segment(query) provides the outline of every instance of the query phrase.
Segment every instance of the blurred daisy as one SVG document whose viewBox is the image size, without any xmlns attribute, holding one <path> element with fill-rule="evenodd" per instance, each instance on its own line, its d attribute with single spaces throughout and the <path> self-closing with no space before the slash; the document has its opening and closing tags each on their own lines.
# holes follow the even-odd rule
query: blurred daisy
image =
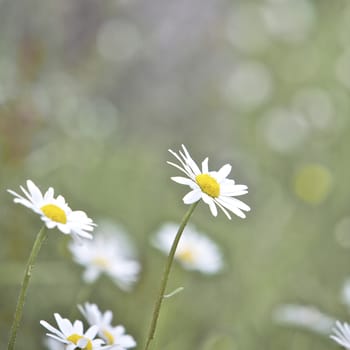
<svg viewBox="0 0 350 350">
<path fill-rule="evenodd" d="M 107 274 L 122 290 L 129 290 L 137 280 L 140 269 L 140 264 L 134 258 L 134 253 L 128 240 L 126 235 L 120 227 L 114 224 L 107 222 L 102 222 L 97 232 L 94 236 L 94 241 L 87 241 L 82 244 L 72 241 L 69 246 L 69 248 L 73 256 L 74 261 L 85 267 L 83 278 L 86 283 L 93 283 L 103 273 Z"/>
<path fill-rule="evenodd" d="M 77 349 L 92 350 L 105 349 L 101 346 L 105 342 L 100 339 L 95 339 L 98 331 L 98 326 L 94 325 L 92 326 L 84 333 L 83 329 L 83 325 L 80 320 L 76 320 L 73 324 L 67 319 L 63 318 L 56 312 L 54 315 L 58 328 L 53 327 L 47 322 L 43 320 L 39 321 L 41 325 L 51 332 L 46 334 L 48 336 L 64 344 L 66 350 L 73 350 Z"/>
<path fill-rule="evenodd" d="M 221 252 L 215 243 L 207 237 L 196 230 L 194 226 L 188 224 L 184 230 L 183 235 L 178 245 L 175 255 L 175 259 L 179 261 L 183 267 L 189 270 L 196 270 L 206 274 L 214 274 L 218 272 L 222 269 L 223 265 Z M 166 254 L 168 254 L 174 240 L 178 227 L 175 223 L 167 223 L 161 226 L 161 227 L 152 240 L 152 244 Z"/>
<path fill-rule="evenodd" d="M 347 349 L 350 349 L 350 328 L 349 324 L 345 323 L 342 324 L 340 321 L 336 321 L 336 324 L 332 331 L 333 331 L 333 333 L 330 337 L 338 343 Z"/>
<path fill-rule="evenodd" d="M 349 308 L 350 306 L 350 279 L 347 279 L 344 283 L 342 291 L 342 295 L 341 296 L 343 303 L 345 303 Z"/>
<path fill-rule="evenodd" d="M 275 321 L 281 324 L 287 325 L 294 326 L 307 329 L 320 334 L 327 335 L 329 334 L 335 321 L 331 316 L 326 315 L 314 307 L 310 306 L 306 306 L 294 304 L 288 304 L 280 306 L 276 309 L 273 316 Z"/>
<path fill-rule="evenodd" d="M 213 216 L 217 216 L 217 206 L 222 210 L 229 219 L 231 218 L 229 211 L 242 218 L 247 217 L 243 211 L 250 211 L 250 207 L 234 197 L 244 195 L 249 191 L 247 185 L 237 185 L 233 179 L 226 179 L 232 169 L 231 165 L 227 164 L 223 166 L 217 171 L 209 171 L 208 166 L 208 157 L 202 163 L 202 171 L 193 160 L 183 144 L 181 149 L 178 154 L 171 150 L 168 151 L 179 161 L 180 165 L 170 162 L 166 162 L 175 167 L 185 174 L 188 177 L 172 177 L 171 179 L 178 183 L 189 186 L 192 190 L 182 198 L 185 204 L 191 204 L 201 199 L 208 205 Z"/>
<path fill-rule="evenodd" d="M 73 238 L 78 239 L 81 237 L 84 238 L 92 239 L 92 236 L 89 232 L 93 231 L 95 225 L 91 219 L 82 211 L 72 211 L 65 201 L 64 197 L 60 195 L 55 198 L 54 195 L 54 190 L 51 186 L 43 195 L 40 190 L 31 180 L 27 180 L 27 189 L 20 185 L 20 187 L 25 196 L 18 194 L 10 189 L 8 192 L 15 196 L 14 202 L 21 204 L 37 213 L 48 228 L 52 229 L 56 227 L 64 234 L 71 234 Z"/>
<path fill-rule="evenodd" d="M 111 345 L 113 346 L 109 349 L 122 350 L 135 347 L 136 343 L 133 337 L 129 335 L 125 334 L 125 328 L 120 325 L 116 326 L 112 326 L 111 323 L 113 316 L 112 312 L 109 310 L 103 313 L 101 312 L 96 304 L 85 303 L 84 306 L 79 305 L 78 307 L 81 312 L 89 324 L 98 326 L 98 335 L 105 340 L 107 345 Z"/>
</svg>

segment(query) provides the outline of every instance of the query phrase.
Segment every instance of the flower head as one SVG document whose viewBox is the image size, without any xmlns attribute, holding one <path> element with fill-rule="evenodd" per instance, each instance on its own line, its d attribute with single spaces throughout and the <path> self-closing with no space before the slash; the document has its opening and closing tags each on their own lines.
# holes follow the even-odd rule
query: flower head
<svg viewBox="0 0 350 350">
<path fill-rule="evenodd" d="M 247 185 L 237 185 L 233 179 L 226 179 L 232 169 L 231 165 L 226 164 L 217 171 L 209 171 L 208 166 L 208 157 L 202 163 L 202 168 L 201 170 L 191 157 L 184 145 L 182 145 L 182 150 L 177 153 L 171 150 L 168 151 L 179 161 L 180 165 L 170 162 L 166 162 L 175 167 L 185 174 L 188 177 L 172 177 L 171 179 L 176 182 L 190 187 L 191 191 L 184 196 L 183 200 L 185 204 L 191 204 L 201 199 L 208 205 L 213 216 L 217 216 L 217 206 L 222 210 L 229 219 L 231 218 L 229 211 L 242 218 L 246 218 L 244 211 L 249 211 L 250 207 L 234 197 L 245 195 L 248 191 Z"/>
<path fill-rule="evenodd" d="M 119 350 L 123 350 L 135 347 L 136 343 L 133 337 L 129 335 L 125 334 L 125 328 L 120 325 L 116 326 L 112 326 L 111 324 L 113 316 L 113 313 L 109 310 L 103 313 L 101 312 L 96 304 L 85 303 L 84 306 L 78 305 L 79 309 L 87 321 L 91 325 L 97 325 L 98 329 L 98 335 L 105 340 L 106 344 L 111 345 L 111 349 Z"/>
<path fill-rule="evenodd" d="M 175 255 L 175 259 L 180 262 L 183 267 L 189 270 L 196 270 L 206 274 L 213 274 L 219 272 L 223 265 L 221 252 L 215 243 L 203 234 L 197 231 L 194 226 L 188 224 L 185 229 L 182 237 L 178 245 Z M 158 231 L 152 241 L 152 243 L 155 247 L 168 254 L 175 237 L 177 230 L 177 225 L 173 223 L 165 223 Z"/>
<path fill-rule="evenodd" d="M 43 195 L 39 188 L 30 180 L 27 180 L 27 190 L 22 185 L 20 187 L 25 196 L 23 196 L 9 189 L 8 192 L 15 196 L 14 202 L 21 204 L 37 213 L 48 228 L 51 229 L 57 227 L 63 234 L 71 234 L 73 238 L 78 239 L 81 237 L 84 238 L 92 239 L 92 236 L 89 232 L 93 231 L 95 225 L 91 219 L 82 211 L 72 211 L 66 202 L 63 196 L 59 195 L 55 199 L 54 194 L 54 190 L 51 186 Z"/>
<path fill-rule="evenodd" d="M 83 277 L 86 283 L 92 283 L 103 273 L 107 274 L 122 290 L 129 290 L 137 280 L 140 269 L 140 264 L 133 258 L 134 254 L 126 235 L 120 227 L 114 224 L 107 222 L 102 222 L 99 226 L 98 230 L 94 236 L 94 241 L 85 241 L 83 245 L 73 241 L 68 245 L 75 261 L 86 268 Z"/>
<path fill-rule="evenodd" d="M 48 336 L 64 344 L 66 350 L 73 350 L 77 349 L 88 350 L 95 350 L 104 349 L 103 345 L 104 341 L 100 339 L 95 339 L 98 331 L 98 326 L 96 325 L 91 326 L 84 334 L 83 325 L 80 320 L 76 320 L 73 324 L 67 319 L 63 318 L 56 312 L 54 315 L 58 328 L 53 327 L 47 322 L 43 320 L 39 321 L 41 325 L 51 332 L 46 334 Z"/>
<path fill-rule="evenodd" d="M 335 320 L 331 317 L 323 313 L 315 307 L 311 306 L 302 305 L 294 304 L 286 304 L 278 307 L 275 311 L 273 316 L 275 321 L 281 324 L 299 327 L 302 328 L 307 329 L 320 334 L 329 334 L 330 331 Z"/>
<path fill-rule="evenodd" d="M 333 329 L 333 333 L 330 337 L 338 343 L 347 349 L 350 349 L 350 328 L 349 324 L 345 323 L 342 324 L 340 321 L 337 321 L 335 326 Z"/>
</svg>

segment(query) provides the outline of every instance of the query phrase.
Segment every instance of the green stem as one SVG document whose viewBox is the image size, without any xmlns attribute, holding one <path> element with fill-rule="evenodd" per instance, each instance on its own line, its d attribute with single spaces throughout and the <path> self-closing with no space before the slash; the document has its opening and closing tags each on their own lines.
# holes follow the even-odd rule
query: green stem
<svg viewBox="0 0 350 350">
<path fill-rule="evenodd" d="M 38 254 L 42 244 L 46 238 L 47 233 L 44 225 L 37 235 L 27 263 L 24 275 L 20 292 L 18 299 L 11 330 L 10 338 L 8 344 L 8 350 L 12 350 L 15 348 L 15 344 L 17 333 L 20 323 L 22 316 L 23 308 L 28 287 L 34 265 Z"/>
<path fill-rule="evenodd" d="M 198 203 L 198 201 L 191 205 L 191 206 L 184 216 L 182 220 L 170 250 L 165 267 L 161 283 L 158 295 L 154 307 L 153 315 L 148 335 L 146 345 L 144 350 L 148 350 L 151 342 L 153 340 L 161 307 L 165 292 L 169 275 L 174 258 L 177 247 L 184 229 L 188 222 L 194 210 Z"/>
</svg>

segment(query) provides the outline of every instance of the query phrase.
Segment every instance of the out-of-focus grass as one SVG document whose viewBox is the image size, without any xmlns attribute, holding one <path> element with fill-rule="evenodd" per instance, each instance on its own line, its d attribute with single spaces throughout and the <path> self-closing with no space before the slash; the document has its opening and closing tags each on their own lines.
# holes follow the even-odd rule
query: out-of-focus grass
<svg viewBox="0 0 350 350">
<path fill-rule="evenodd" d="M 141 346 L 145 338 L 165 258 L 148 244 L 152 233 L 165 221 L 179 221 L 187 208 L 180 201 L 186 190 L 169 180 L 176 172 L 164 163 L 171 157 L 166 151 L 185 143 L 198 161 L 209 155 L 211 167 L 216 168 L 227 162 L 233 165 L 232 177 L 250 187 L 245 200 L 252 208 L 246 220 L 235 218 L 230 222 L 222 214 L 213 219 L 204 203 L 196 209 L 192 222 L 219 244 L 224 254 L 225 268 L 220 275 L 210 277 L 185 271 L 175 264 L 169 283 L 169 292 L 183 285 L 185 290 L 164 303 L 153 349 L 299 349 L 334 349 L 337 345 L 326 337 L 278 325 L 271 318 L 277 305 L 289 302 L 315 305 L 326 313 L 343 320 L 350 316 L 340 299 L 342 285 L 349 272 L 349 241 L 346 222 L 349 217 L 349 87 L 349 3 L 337 0 L 331 7 L 328 1 L 197 1 L 180 4 L 152 1 L 146 6 L 140 1 L 101 2 L 89 1 L 2 1 L 0 5 L 0 127 L 0 186 L 2 191 L 0 217 L 0 348 L 5 348 L 24 266 L 40 222 L 34 214 L 15 204 L 5 190 L 16 189 L 30 177 L 44 190 L 50 185 L 64 195 L 72 208 L 81 208 L 97 221 L 107 218 L 123 224 L 137 248 L 142 265 L 141 278 L 131 293 L 120 292 L 108 278 L 102 278 L 94 287 L 88 300 L 115 312 L 115 322 L 124 324 Z M 41 349 L 45 331 L 38 323 L 42 318 L 52 322 L 54 311 L 69 316 L 82 287 L 81 268 L 73 264 L 66 247 L 67 239 L 57 231 L 50 231 L 49 238 L 42 250 L 34 272 L 18 337 L 18 349 Z"/>
</svg>

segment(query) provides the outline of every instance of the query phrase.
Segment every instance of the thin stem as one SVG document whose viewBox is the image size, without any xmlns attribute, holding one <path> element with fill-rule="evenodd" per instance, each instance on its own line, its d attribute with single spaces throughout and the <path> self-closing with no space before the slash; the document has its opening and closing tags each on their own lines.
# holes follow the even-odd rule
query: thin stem
<svg viewBox="0 0 350 350">
<path fill-rule="evenodd" d="M 8 350 L 12 350 L 15 348 L 15 344 L 17 333 L 20 323 L 22 316 L 23 308 L 28 287 L 32 273 L 33 268 L 38 254 L 40 250 L 42 244 L 47 236 L 47 232 L 44 225 L 37 235 L 30 254 L 26 267 L 19 296 L 18 299 L 13 321 L 11 329 L 10 338 L 8 344 Z"/>
<path fill-rule="evenodd" d="M 165 292 L 169 275 L 174 258 L 177 247 L 184 229 L 188 222 L 194 210 L 198 203 L 199 202 L 194 202 L 188 210 L 184 216 L 182 220 L 178 230 L 171 247 L 166 263 L 158 295 L 154 307 L 153 315 L 148 335 L 146 345 L 144 350 L 148 350 L 151 342 L 153 340 L 161 307 Z"/>
</svg>

